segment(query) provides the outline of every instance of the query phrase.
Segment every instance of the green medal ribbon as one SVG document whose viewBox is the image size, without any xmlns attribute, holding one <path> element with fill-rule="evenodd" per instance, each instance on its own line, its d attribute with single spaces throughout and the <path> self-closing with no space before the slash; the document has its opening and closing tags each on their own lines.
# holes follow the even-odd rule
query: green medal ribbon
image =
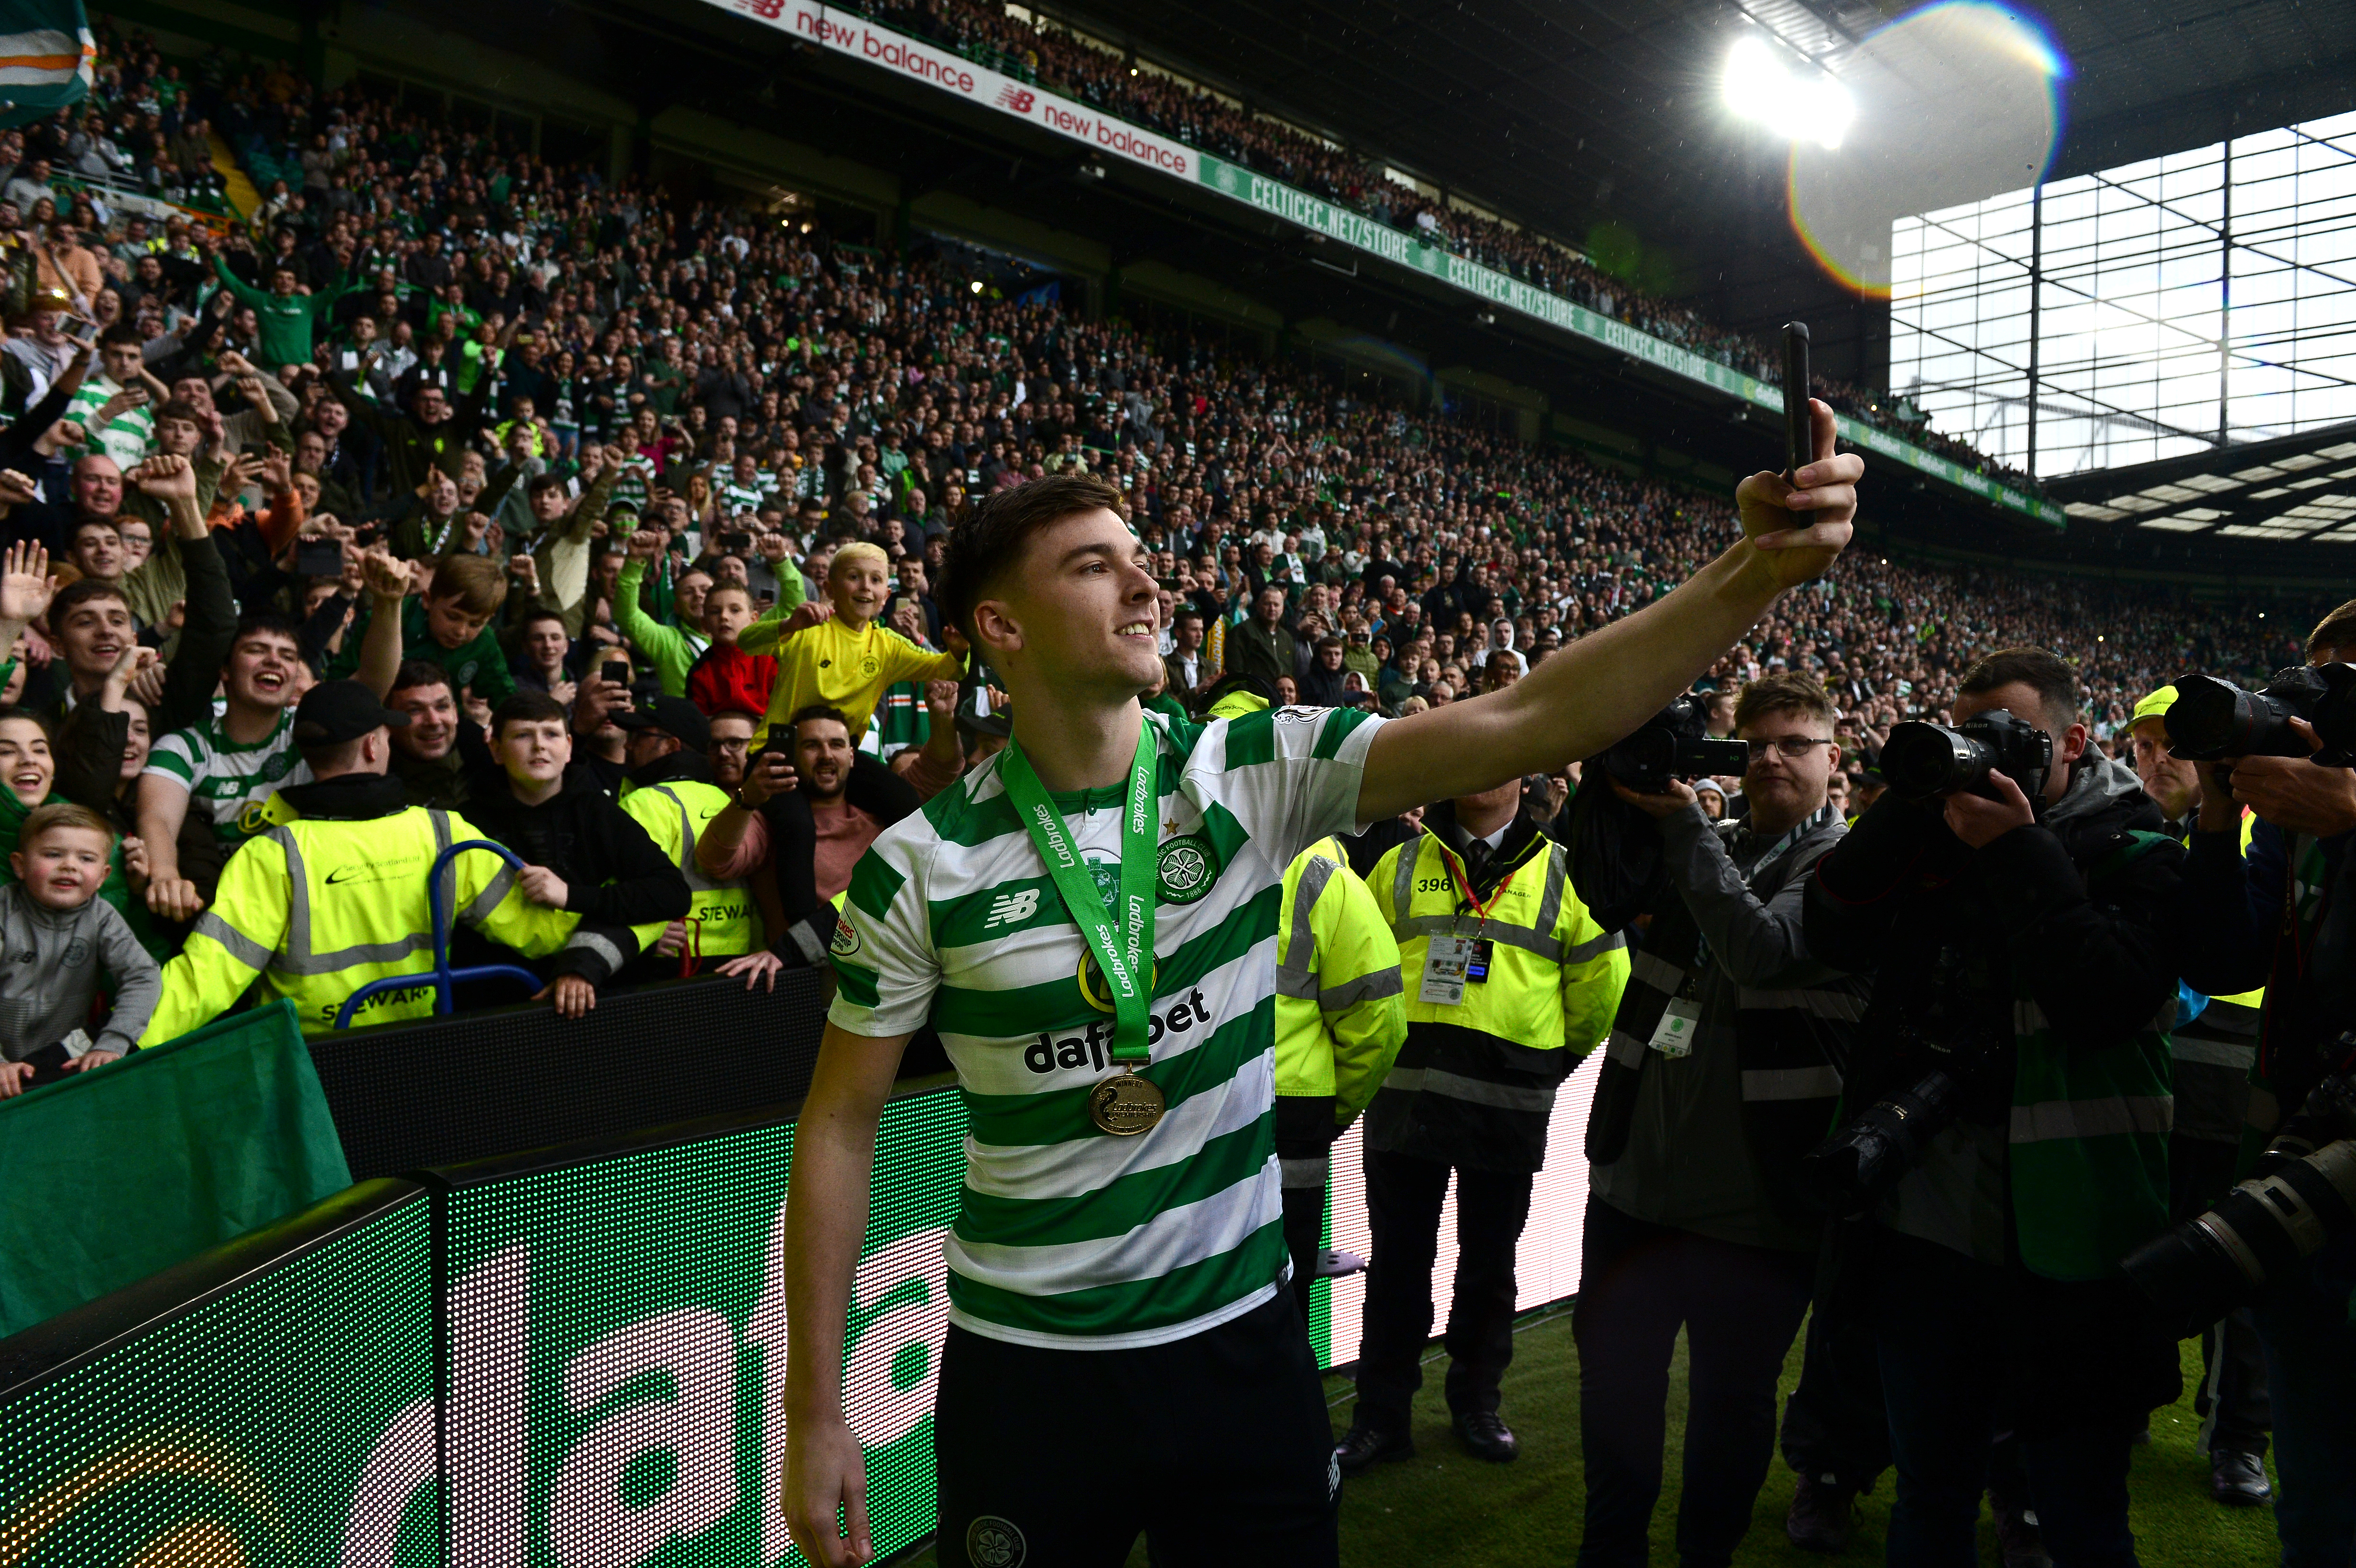
<svg viewBox="0 0 2356 1568">
<path fill-rule="evenodd" d="M 1122 824 L 1119 891 L 1121 929 L 1117 934 L 1065 818 L 1041 784 L 1018 739 L 1010 741 L 1000 763 L 1001 778 L 1023 826 L 1045 863 L 1061 898 L 1097 960 L 1114 1001 L 1115 1035 L 1110 1055 L 1118 1062 L 1141 1064 L 1151 1060 L 1148 1040 L 1153 954 L 1156 752 L 1151 726 L 1141 720 L 1141 734 L 1130 769 L 1126 813 Z"/>
</svg>

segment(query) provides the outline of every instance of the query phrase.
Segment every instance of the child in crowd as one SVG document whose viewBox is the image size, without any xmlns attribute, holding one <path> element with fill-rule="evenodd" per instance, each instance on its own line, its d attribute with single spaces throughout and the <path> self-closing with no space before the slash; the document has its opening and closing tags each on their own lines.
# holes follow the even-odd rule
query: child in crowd
<svg viewBox="0 0 2356 1568">
<path fill-rule="evenodd" d="M 739 635 L 736 646 L 747 654 L 776 653 L 777 677 L 768 698 L 764 734 L 806 707 L 829 707 L 841 712 L 853 737 L 865 734 L 871 715 L 888 687 L 904 680 L 960 679 L 964 672 L 964 643 L 953 630 L 944 635 L 950 651 L 936 654 L 878 622 L 891 600 L 894 586 L 889 558 L 879 546 L 851 542 L 836 549 L 826 571 L 826 598 L 805 604 L 784 620 L 755 621 Z"/>
<path fill-rule="evenodd" d="M 537 904 L 578 914 L 582 923 L 563 951 L 534 965 L 551 983 L 550 996 L 561 1015 L 576 1018 L 594 1005 L 596 988 L 638 955 L 632 927 L 680 919 L 689 912 L 691 891 L 681 869 L 662 853 L 637 821 L 602 790 L 592 772 L 573 765 L 569 710 L 544 692 L 517 692 L 493 711 L 491 749 L 505 775 L 505 790 L 478 792 L 466 805 L 467 820 L 529 862 L 518 881 L 526 898 Z"/>
<path fill-rule="evenodd" d="M 134 1046 L 161 995 L 160 969 L 120 912 L 97 895 L 109 877 L 116 846 L 114 830 L 103 817 L 84 806 L 62 802 L 40 805 L 24 819 L 9 865 L 15 880 L 0 889 L 0 1098 L 18 1095 L 39 1072 L 81 1071 L 114 1061 Z M 93 1039 L 87 1030 L 102 971 L 114 982 L 114 1006 Z"/>
<path fill-rule="evenodd" d="M 617 581 L 614 603 L 616 627 L 654 664 L 664 692 L 691 699 L 707 715 L 736 708 L 765 709 L 776 679 L 777 661 L 773 656 L 745 653 L 738 644 L 756 613 L 748 589 L 734 581 L 715 583 L 705 591 L 698 618 L 706 645 L 700 647 L 685 632 L 653 620 L 640 606 L 640 589 L 646 571 L 662 549 L 662 535 L 643 529 L 629 536 L 628 560 Z"/>
<path fill-rule="evenodd" d="M 436 566 L 425 593 L 403 606 L 402 660 L 428 659 L 447 671 L 454 693 L 465 688 L 475 700 L 493 707 L 513 693 L 515 686 L 504 655 L 489 627 L 506 599 L 508 588 L 503 563 L 483 556 L 459 554 L 445 557 Z M 348 678 L 359 676 L 364 627 L 374 611 L 360 613 L 328 668 L 327 678 Z"/>
</svg>

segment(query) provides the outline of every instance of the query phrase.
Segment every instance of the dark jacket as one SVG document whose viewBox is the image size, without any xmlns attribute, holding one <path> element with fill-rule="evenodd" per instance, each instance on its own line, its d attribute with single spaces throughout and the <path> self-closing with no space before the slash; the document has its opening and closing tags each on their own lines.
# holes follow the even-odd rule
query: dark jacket
<svg viewBox="0 0 2356 1568">
<path fill-rule="evenodd" d="M 1740 1232 L 1719 1237 L 1746 1243 L 1812 1247 L 1822 1219 L 1797 1191 L 1798 1161 L 1829 1132 L 1869 980 L 1829 968 L 1810 954 L 1804 928 L 1804 891 L 1810 874 L 1847 832 L 1838 813 L 1826 807 L 1775 844 L 1756 839 L 1741 824 L 1710 822 L 1696 805 L 1662 820 L 1656 833 L 1664 869 L 1647 912 L 1653 917 L 1613 1024 L 1588 1125 L 1586 1147 L 1599 1196 L 1643 1220 L 1681 1225 L 1701 1211 Z M 1687 1061 L 1669 1070 L 1649 1045 L 1673 997 L 1685 998 L 1698 1016 Z M 1636 1161 L 1615 1170 L 1634 1139 Z"/>
<path fill-rule="evenodd" d="M 560 794 L 539 805 L 525 805 L 509 788 L 483 789 L 466 805 L 466 820 L 531 864 L 547 868 L 567 882 L 565 909 L 582 916 L 581 933 L 549 963 L 552 974 L 578 973 L 600 984 L 637 955 L 630 928 L 680 918 L 690 911 L 691 892 L 683 876 L 647 835 L 646 830 L 606 795 L 588 769 L 568 768 Z"/>
</svg>

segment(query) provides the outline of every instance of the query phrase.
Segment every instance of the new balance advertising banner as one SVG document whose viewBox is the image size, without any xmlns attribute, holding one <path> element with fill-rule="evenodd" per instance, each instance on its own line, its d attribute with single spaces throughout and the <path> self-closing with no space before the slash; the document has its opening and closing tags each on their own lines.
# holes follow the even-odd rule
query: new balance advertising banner
<svg viewBox="0 0 2356 1568">
<path fill-rule="evenodd" d="M 350 1185 L 351 1177 L 291 1004 L 283 1003 L 228 1018 L 179 1039 L 0 1104 L 0 1336 L 14 1333 L 304 1208 Z"/>
<path fill-rule="evenodd" d="M 1426 273 L 1476 297 L 1762 408 L 1782 410 L 1780 389 L 1669 342 L 1449 252 L 1445 249 L 1156 133 L 1149 132 L 968 59 L 952 49 L 908 37 L 851 12 L 804 0 L 706 0 L 809 42 L 1014 117 L 1119 159 L 1179 177 L 1386 261 Z M 2067 524 L 2060 506 L 2019 492 L 1873 427 L 1841 415 L 1840 432 L 1855 444 L 1914 469 L 1999 507 L 2058 528 Z"/>
</svg>

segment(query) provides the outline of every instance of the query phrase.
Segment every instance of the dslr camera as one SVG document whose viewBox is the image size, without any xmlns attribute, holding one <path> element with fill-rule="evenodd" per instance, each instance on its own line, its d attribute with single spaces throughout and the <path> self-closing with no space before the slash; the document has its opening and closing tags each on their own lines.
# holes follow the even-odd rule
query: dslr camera
<svg viewBox="0 0 2356 1568">
<path fill-rule="evenodd" d="M 1990 776 L 1998 773 L 2011 779 L 2032 802 L 2040 796 L 2053 759 L 2053 740 L 2045 731 L 2003 709 L 1991 709 L 1954 727 L 1918 720 L 1894 725 L 1880 752 L 1878 765 L 1890 790 L 1903 799 L 1917 802 L 1962 792 L 1994 797 Z"/>
<path fill-rule="evenodd" d="M 2312 724 L 2325 749 L 2313 754 L 2318 763 L 2345 766 L 2356 762 L 2356 667 L 2334 662 L 2321 667 L 2296 667 L 2276 672 L 2264 688 L 2253 693 L 2216 676 L 2189 675 L 2177 679 L 2177 697 L 2165 717 L 2170 750 L 2176 756 L 2201 763 L 2244 756 L 2308 757 L 2310 745 L 2290 727 L 2292 718 Z"/>
<path fill-rule="evenodd" d="M 1672 780 L 1743 773 L 1749 763 L 1748 745 L 1738 740 L 1712 739 L 1707 734 L 1707 702 L 1699 697 L 1689 693 L 1676 699 L 1633 733 L 1601 754 L 1601 762 L 1610 775 L 1638 794 L 1665 795 Z"/>
<path fill-rule="evenodd" d="M 2187 1325 L 2204 1326 L 2259 1294 L 2271 1279 L 2356 1225 L 2356 1032 L 2340 1036 L 2341 1067 L 2319 1085 L 2281 1129 L 2255 1167 L 2254 1173 L 2209 1210 L 2145 1244 L 2121 1261 L 2124 1271 L 2155 1304 Z"/>
<path fill-rule="evenodd" d="M 1872 1212 L 1916 1164 L 1933 1138 L 1959 1117 L 1965 1094 L 1982 1068 L 1996 1056 L 2001 1045 L 1993 1031 L 1949 1017 L 1928 1030 L 1906 1025 L 1894 1031 L 1892 1042 L 1898 1059 L 1910 1066 L 1902 1086 L 1888 1093 L 1837 1129 L 1801 1162 L 1798 1183 L 1806 1198 L 1829 1215 L 1850 1220 Z"/>
</svg>

